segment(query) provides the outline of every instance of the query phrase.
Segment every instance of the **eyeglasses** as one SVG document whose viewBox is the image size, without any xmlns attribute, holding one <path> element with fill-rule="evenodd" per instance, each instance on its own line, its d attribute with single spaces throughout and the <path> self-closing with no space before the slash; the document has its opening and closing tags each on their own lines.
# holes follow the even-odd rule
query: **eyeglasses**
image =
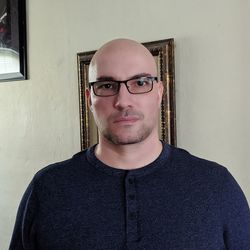
<svg viewBox="0 0 250 250">
<path fill-rule="evenodd" d="M 124 83 L 129 93 L 134 94 L 143 94 L 152 91 L 153 87 L 153 81 L 157 81 L 157 77 L 145 76 L 141 77 L 137 77 L 122 81 L 108 80 L 103 80 L 89 83 L 89 85 L 90 89 L 92 85 L 93 91 L 96 96 L 106 97 L 111 96 L 118 94 L 120 89 L 121 83 Z"/>
</svg>

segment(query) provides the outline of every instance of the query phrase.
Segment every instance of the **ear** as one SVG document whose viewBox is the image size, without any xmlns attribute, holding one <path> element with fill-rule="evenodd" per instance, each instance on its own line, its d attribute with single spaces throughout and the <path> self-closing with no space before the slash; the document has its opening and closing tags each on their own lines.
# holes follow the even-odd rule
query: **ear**
<svg viewBox="0 0 250 250">
<path fill-rule="evenodd" d="M 92 110 L 92 106 L 91 97 L 90 89 L 86 89 L 85 93 L 87 101 L 88 108 L 91 110 Z"/>
</svg>

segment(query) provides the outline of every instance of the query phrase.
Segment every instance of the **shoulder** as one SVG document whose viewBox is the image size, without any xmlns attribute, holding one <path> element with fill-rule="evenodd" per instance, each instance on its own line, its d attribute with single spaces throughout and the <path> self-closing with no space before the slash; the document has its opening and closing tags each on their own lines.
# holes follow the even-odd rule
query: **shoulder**
<svg viewBox="0 0 250 250">
<path fill-rule="evenodd" d="M 203 173 L 212 174 L 224 175 L 228 173 L 228 171 L 225 167 L 218 163 L 213 161 L 198 157 L 181 148 L 170 146 L 170 156 L 173 166 L 173 167 L 180 168 L 184 171 L 199 172 Z"/>
<path fill-rule="evenodd" d="M 194 187 L 198 189 L 208 190 L 210 192 L 215 192 L 219 195 L 223 195 L 233 193 L 237 196 L 244 196 L 243 192 L 238 184 L 235 179 L 226 167 L 216 162 L 201 158 L 194 155 L 183 149 L 170 146 L 171 148 L 170 154 L 171 160 L 171 165 L 174 172 L 176 176 L 180 176 L 180 179 L 184 182 L 188 183 Z"/>
<path fill-rule="evenodd" d="M 250 218 L 249 207 L 245 196 L 241 188 L 227 168 L 215 162 L 200 158 L 191 154 L 186 150 L 170 146 L 171 150 L 172 166 L 176 178 L 174 181 L 179 183 L 180 189 L 188 190 L 189 197 L 191 197 L 202 205 L 207 204 L 207 208 L 214 212 L 214 211 L 218 211 L 218 221 L 222 220 L 222 226 L 225 230 L 224 234 L 225 238 L 225 245 L 233 249 L 249 249 Z"/>
<path fill-rule="evenodd" d="M 175 175 L 184 186 L 190 185 L 193 189 L 200 190 L 204 193 L 206 191 L 216 196 L 220 199 L 220 202 L 230 203 L 232 198 L 239 204 L 246 204 L 244 205 L 247 209 L 247 203 L 246 198 L 241 188 L 235 179 L 226 167 L 221 165 L 216 162 L 205 159 L 195 156 L 191 154 L 187 151 L 183 149 L 170 146 L 171 150 L 170 149 L 171 166 Z"/>
<path fill-rule="evenodd" d="M 234 195 L 236 199 L 246 200 L 244 194 L 235 179 L 226 167 L 216 162 L 201 158 L 193 155 L 187 151 L 183 149 L 170 146 L 171 149 L 170 154 L 171 159 L 172 167 L 177 174 L 183 176 L 187 182 L 194 184 L 195 183 L 197 184 L 197 188 L 212 191 L 218 192 L 218 194 L 222 195 L 225 199 L 230 200 L 230 196 Z"/>
<path fill-rule="evenodd" d="M 58 180 L 64 181 L 78 175 L 82 173 L 84 168 L 88 164 L 86 158 L 86 151 L 88 150 L 84 150 L 74 155 L 69 159 L 51 164 L 39 170 L 34 176 L 32 181 L 34 184 L 38 184 L 42 182 L 45 183 L 49 181 L 54 181 L 58 182 Z"/>
</svg>

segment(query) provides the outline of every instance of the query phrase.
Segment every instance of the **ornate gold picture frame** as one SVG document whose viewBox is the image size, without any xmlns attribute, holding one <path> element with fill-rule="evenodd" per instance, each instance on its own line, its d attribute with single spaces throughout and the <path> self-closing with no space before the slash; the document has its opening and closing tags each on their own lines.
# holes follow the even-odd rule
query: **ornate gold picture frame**
<svg viewBox="0 0 250 250">
<path fill-rule="evenodd" d="M 158 68 L 158 78 L 163 82 L 164 88 L 164 94 L 161 106 L 159 134 L 161 139 L 169 144 L 176 145 L 176 138 L 175 93 L 175 79 L 174 56 L 174 38 L 144 43 L 142 44 L 147 47 L 154 57 Z M 78 66 L 79 95 L 80 115 L 80 126 L 81 148 L 82 150 L 98 142 L 98 132 L 91 113 L 88 108 L 85 92 L 88 87 L 88 70 L 89 64 L 93 55 L 94 55 L 95 51 L 91 51 L 87 52 L 82 52 L 77 54 Z"/>
</svg>

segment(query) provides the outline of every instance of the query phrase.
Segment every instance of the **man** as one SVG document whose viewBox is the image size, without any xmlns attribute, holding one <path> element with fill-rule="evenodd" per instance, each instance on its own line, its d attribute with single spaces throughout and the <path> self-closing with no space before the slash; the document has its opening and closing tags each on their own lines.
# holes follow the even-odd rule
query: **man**
<svg viewBox="0 0 250 250">
<path fill-rule="evenodd" d="M 10 249 L 60 249 L 139 250 L 218 249 L 250 249 L 250 221 L 249 208 L 241 189 L 227 170 L 215 163 L 198 158 L 181 149 L 174 148 L 160 141 L 158 135 L 158 114 L 164 87 L 157 77 L 157 69 L 153 58 L 147 49 L 137 42 L 126 39 L 118 39 L 107 43 L 97 51 L 90 64 L 89 75 L 90 84 L 86 94 L 99 131 L 99 141 L 97 145 L 77 154 L 72 159 L 46 167 L 37 173 L 28 188 L 20 204 Z"/>
</svg>

